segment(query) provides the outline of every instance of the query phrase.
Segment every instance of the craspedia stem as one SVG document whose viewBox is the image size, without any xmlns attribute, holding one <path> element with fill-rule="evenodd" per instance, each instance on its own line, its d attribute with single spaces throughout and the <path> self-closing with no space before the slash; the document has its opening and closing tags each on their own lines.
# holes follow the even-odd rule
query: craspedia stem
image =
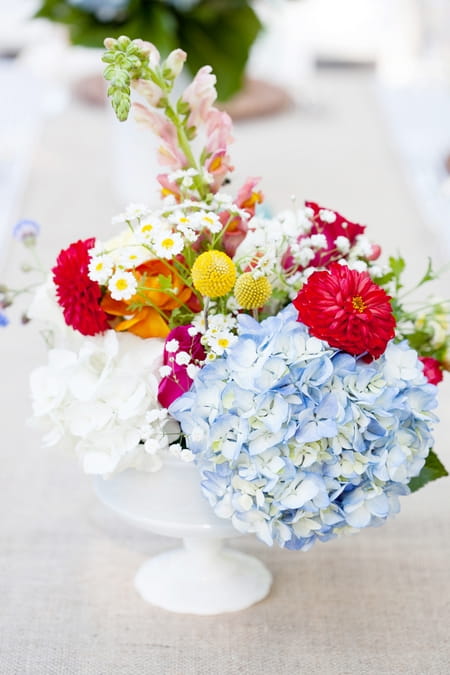
<svg viewBox="0 0 450 675">
<path fill-rule="evenodd" d="M 208 315 L 210 302 L 210 298 L 206 295 L 204 298 L 204 305 L 203 309 L 204 313 L 204 317 L 205 331 L 209 330 L 208 329 Z"/>
</svg>

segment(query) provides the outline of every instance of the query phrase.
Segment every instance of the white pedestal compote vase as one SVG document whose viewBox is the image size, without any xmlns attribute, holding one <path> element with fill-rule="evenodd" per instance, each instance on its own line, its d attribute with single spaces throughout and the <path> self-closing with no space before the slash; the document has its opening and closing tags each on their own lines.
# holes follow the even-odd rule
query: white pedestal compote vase
<svg viewBox="0 0 450 675">
<path fill-rule="evenodd" d="M 107 480 L 97 476 L 94 482 L 96 494 L 103 503 L 124 519 L 144 529 L 164 536 L 182 538 L 183 546 L 162 553 L 145 562 L 135 576 L 135 587 L 143 598 L 152 604 L 174 612 L 211 615 L 242 610 L 263 599 L 269 592 L 272 580 L 271 574 L 261 562 L 253 557 L 224 546 L 224 540 L 239 535 L 228 520 L 216 517 L 202 493 L 200 485 L 200 475 L 195 465 L 173 457 L 167 457 L 160 471 L 150 473 L 127 470 Z"/>
</svg>

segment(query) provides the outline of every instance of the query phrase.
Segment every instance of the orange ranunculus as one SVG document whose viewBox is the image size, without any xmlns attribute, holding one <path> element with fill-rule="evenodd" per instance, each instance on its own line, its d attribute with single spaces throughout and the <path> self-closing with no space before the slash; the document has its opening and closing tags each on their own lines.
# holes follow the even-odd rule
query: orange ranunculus
<svg viewBox="0 0 450 675">
<path fill-rule="evenodd" d="M 109 293 L 105 295 L 101 303 L 102 308 L 107 314 L 123 318 L 113 326 L 116 331 L 128 331 L 142 338 L 157 337 L 166 337 L 169 332 L 168 322 L 164 316 L 168 319 L 172 310 L 184 304 L 192 305 L 194 300 L 198 300 L 190 287 L 186 286 L 175 270 L 159 260 L 150 260 L 137 267 L 135 272 L 140 284 L 144 283 L 145 290 L 142 290 L 128 301 L 119 301 L 112 299 Z M 160 289 L 159 274 L 170 278 L 172 291 L 176 293 L 176 298 Z M 135 303 L 144 303 L 146 298 L 166 316 L 161 315 L 155 307 L 144 305 L 139 311 L 130 309 Z M 145 281 L 141 281 L 145 275 Z"/>
</svg>

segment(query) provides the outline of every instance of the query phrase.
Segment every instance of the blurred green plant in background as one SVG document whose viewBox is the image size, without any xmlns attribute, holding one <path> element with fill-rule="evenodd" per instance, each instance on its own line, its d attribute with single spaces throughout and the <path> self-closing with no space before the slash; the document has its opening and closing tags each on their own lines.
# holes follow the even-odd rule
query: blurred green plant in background
<svg viewBox="0 0 450 675">
<path fill-rule="evenodd" d="M 227 100 L 242 87 L 245 68 L 251 47 L 263 26 L 248 0 L 44 0 L 35 16 L 67 25 L 71 42 L 75 45 L 102 48 L 105 37 L 117 37 L 125 33 L 132 38 L 140 37 L 155 44 L 164 56 L 178 47 L 189 53 L 188 69 L 192 75 L 204 64 L 211 65 L 217 76 L 219 100 Z"/>
</svg>

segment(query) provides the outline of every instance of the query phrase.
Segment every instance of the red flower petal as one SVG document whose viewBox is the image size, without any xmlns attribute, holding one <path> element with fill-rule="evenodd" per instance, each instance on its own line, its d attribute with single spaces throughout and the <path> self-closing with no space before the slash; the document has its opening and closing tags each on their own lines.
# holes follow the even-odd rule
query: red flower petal
<svg viewBox="0 0 450 675">
<path fill-rule="evenodd" d="M 443 380 L 443 374 L 442 369 L 439 362 L 435 358 L 429 357 L 420 357 L 419 359 L 423 364 L 423 371 L 425 376 L 431 384 L 435 384 L 436 385 Z"/>
<path fill-rule="evenodd" d="M 171 330 L 166 339 L 165 345 L 173 339 L 177 339 L 179 346 L 177 352 L 170 352 L 164 347 L 163 365 L 169 365 L 172 371 L 170 375 L 162 378 L 159 384 L 158 391 L 158 400 L 162 406 L 168 408 L 173 401 L 189 390 L 193 382 L 192 378 L 188 375 L 187 364 L 177 364 L 175 356 L 178 351 L 187 352 L 191 357 L 191 362 L 200 364 L 206 359 L 206 353 L 201 343 L 201 334 L 196 334 L 190 337 L 189 330 L 193 325 L 189 324 L 176 327 Z"/>
<path fill-rule="evenodd" d="M 74 328 L 84 335 L 94 335 L 109 329 L 107 314 L 101 309 L 100 304 L 102 293 L 99 284 L 91 280 L 88 275 L 88 267 L 90 259 L 89 250 L 95 245 L 95 238 L 82 241 L 78 241 L 72 244 L 66 249 L 62 250 L 58 256 L 56 266 L 52 269 L 54 282 L 56 287 L 58 302 L 63 309 L 63 313 L 66 324 Z"/>
<path fill-rule="evenodd" d="M 373 282 L 367 272 L 358 272 L 333 262 L 327 270 L 314 272 L 292 302 L 299 312 L 299 320 L 309 328 L 311 335 L 324 340 L 330 345 L 354 355 L 367 354 L 376 359 L 385 351 L 388 341 L 394 337 L 395 320 L 390 303 L 390 298 L 385 291 Z"/>
</svg>

